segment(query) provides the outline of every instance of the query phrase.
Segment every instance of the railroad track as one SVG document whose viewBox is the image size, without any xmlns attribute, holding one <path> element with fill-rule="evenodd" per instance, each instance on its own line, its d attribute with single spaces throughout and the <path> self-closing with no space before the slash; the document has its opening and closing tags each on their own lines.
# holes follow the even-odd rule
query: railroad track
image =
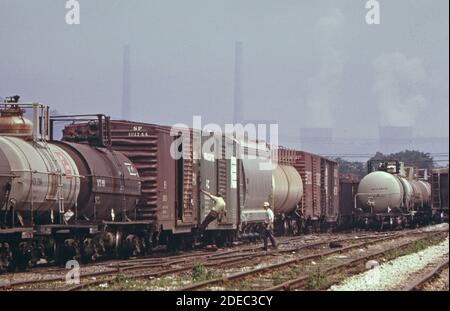
<svg viewBox="0 0 450 311">
<path fill-rule="evenodd" d="M 178 252 L 175 253 L 171 251 L 170 252 L 163 250 L 157 250 L 154 254 L 138 257 L 140 258 L 122 260 L 118 259 L 101 259 L 98 261 L 87 263 L 82 265 L 83 268 L 94 266 L 113 266 L 137 263 L 138 262 L 161 258 L 170 258 L 190 256 L 196 256 L 191 254 L 200 252 L 200 250 L 188 251 L 183 251 L 180 256 Z M 51 273 L 67 272 L 65 268 L 60 268 L 53 263 L 47 263 L 29 268 L 28 273 L 42 274 Z M 304 240 L 306 235 L 300 235 L 302 236 L 287 237 L 287 239 L 278 244 L 287 244 L 297 240 Z M 244 242 L 233 246 L 231 252 L 237 252 L 241 246 L 246 247 L 256 243 L 244 243 Z M 370 231 L 359 231 L 355 232 L 341 233 L 341 235 L 350 234 L 361 234 L 361 236 L 369 235 L 374 233 Z M 328 236 L 328 232 L 327 233 L 314 235 L 314 237 L 325 238 Z M 11 273 L 0 273 L 0 277 L 10 274 L 15 274 L 10 272 Z M 203 253 L 213 253 L 213 251 L 206 251 Z M 4 285 L 0 285 L 0 289 L 4 289 Z M 257 245 L 255 249 L 260 248 Z M 24 271 L 19 273 L 25 273 Z M 261 244 L 257 242 L 256 244 Z"/>
<path fill-rule="evenodd" d="M 380 251 L 370 253 L 364 256 L 355 258 L 344 262 L 339 264 L 333 265 L 320 271 L 323 274 L 327 275 L 348 269 L 353 268 L 359 264 L 366 262 L 372 259 L 376 259 L 384 255 L 389 252 L 404 249 L 416 242 L 421 240 L 425 240 L 429 238 L 429 235 L 412 241 L 408 241 L 401 244 L 386 248 Z M 283 290 L 290 290 L 302 288 L 305 284 L 309 277 L 308 275 L 303 275 L 296 278 L 266 289 L 266 290 L 270 291 Z M 440 233 L 435 235 L 441 235 Z"/>
<path fill-rule="evenodd" d="M 261 248 L 261 246 L 247 245 L 244 249 L 241 245 L 233 249 L 226 249 L 218 251 L 200 251 L 198 250 L 187 253 L 165 257 L 159 255 L 125 260 L 100 262 L 88 264 L 83 266 L 84 268 L 93 266 L 104 271 L 96 271 L 83 274 L 79 276 L 83 279 L 102 276 L 109 276 L 115 274 L 120 274 L 129 271 L 135 271 L 147 269 L 162 269 L 167 268 L 167 272 L 172 271 L 179 271 L 175 269 L 169 270 L 169 266 L 182 264 L 186 265 L 192 262 L 210 257 L 212 261 L 223 259 L 242 256 L 242 252 L 254 252 Z M 5 290 L 23 287 L 40 285 L 53 282 L 64 282 L 68 269 L 51 267 L 45 268 L 40 267 L 38 271 L 34 269 L 29 273 L 39 273 L 45 277 L 26 280 L 13 281 L 0 285 L 0 290 Z M 305 238 L 302 236 L 288 238 L 280 243 L 280 245 L 292 243 Z M 148 274 L 149 276 L 161 274 L 166 275 L 166 270 L 154 272 Z M 52 275 L 57 274 L 56 276 L 46 277 L 50 274 Z"/>
<path fill-rule="evenodd" d="M 349 238 L 342 238 L 340 239 L 333 238 L 315 242 L 304 245 L 268 252 L 261 250 L 261 247 L 254 247 L 247 249 L 241 250 L 235 254 L 230 251 L 223 255 L 217 254 L 212 255 L 197 261 L 188 263 L 182 267 L 174 268 L 170 268 L 166 270 L 156 271 L 145 273 L 120 275 L 112 276 L 106 280 L 96 280 L 81 284 L 68 288 L 62 289 L 65 290 L 74 291 L 83 289 L 87 287 L 97 285 L 106 282 L 112 282 L 118 280 L 119 277 L 125 277 L 128 279 L 158 278 L 167 275 L 191 271 L 194 264 L 202 263 L 205 267 L 212 268 L 222 268 L 231 265 L 235 265 L 252 260 L 272 255 L 276 256 L 285 253 L 289 253 L 306 249 L 316 248 L 320 246 L 327 245 L 331 242 L 341 242 L 345 240 L 349 240 Z M 353 240 L 362 239 L 373 238 L 373 235 L 355 238 Z M 129 269 L 135 271 L 142 267 L 137 267 L 137 269 Z M 288 244 L 288 241 L 287 241 L 279 244 Z"/>
<path fill-rule="evenodd" d="M 200 252 L 198 253 L 178 255 L 170 257 L 164 258 L 157 257 L 133 259 L 125 260 L 114 262 L 92 264 L 85 266 L 85 268 L 94 266 L 98 269 L 105 269 L 102 271 L 96 271 L 82 274 L 82 278 L 101 276 L 128 270 L 139 267 L 146 268 L 152 268 L 165 267 L 163 266 L 184 262 L 190 258 L 210 254 L 210 252 Z M 40 271 L 44 277 L 34 279 L 14 281 L 1 285 L 0 289 L 10 289 L 22 286 L 34 285 L 60 281 L 65 281 L 65 276 L 68 270 L 63 268 L 58 269 L 53 267 L 48 269 Z M 45 276 L 57 274 L 56 276 L 50 277 Z M 30 273 L 36 273 L 34 269 Z"/>
<path fill-rule="evenodd" d="M 115 275 L 110 275 L 106 278 L 102 279 L 85 282 L 68 288 L 66 287 L 58 289 L 74 291 L 83 289 L 90 286 L 94 286 L 103 283 L 116 281 L 122 277 L 129 279 L 159 278 L 168 275 L 192 271 L 194 264 L 200 263 L 209 268 L 222 268 L 226 266 L 235 265 L 242 263 L 246 263 L 255 259 L 272 255 L 275 256 L 286 253 L 289 253 L 306 249 L 310 249 L 329 244 L 332 240 L 333 242 L 349 240 L 348 237 L 338 239 L 334 237 L 327 237 L 324 239 L 319 239 L 319 241 L 310 240 L 309 243 L 295 247 L 291 247 L 270 252 L 262 251 L 260 246 L 236 250 L 231 250 L 221 253 L 214 253 L 202 258 L 196 257 L 193 261 L 187 262 L 180 267 L 163 269 L 155 271 L 140 273 L 133 273 L 146 267 L 141 265 L 137 266 L 130 266 L 127 270 L 131 273 L 127 273 L 123 270 Z M 349 239 L 354 240 L 372 238 L 381 236 L 379 234 L 371 234 Z M 301 239 L 301 237 L 296 237 L 281 242 L 280 245 L 289 244 Z M 389 236 L 396 235 L 391 233 Z M 386 234 L 381 235 L 386 236 Z"/>
<path fill-rule="evenodd" d="M 211 254 L 215 252 L 215 250 L 210 250 L 206 251 L 202 250 L 195 250 L 191 251 L 185 251 L 180 253 L 178 252 L 174 253 L 174 252 L 159 251 L 156 253 L 149 255 L 143 256 L 136 258 L 131 258 L 122 260 L 118 259 L 101 259 L 98 261 L 87 263 L 82 265 L 83 268 L 94 266 L 112 266 L 132 264 L 140 262 L 145 262 L 153 260 L 159 260 L 162 258 L 171 258 L 197 256 L 203 254 Z M 50 273 L 67 272 L 67 270 L 63 268 L 59 267 L 54 264 L 49 263 L 29 268 L 29 270 L 25 272 L 20 270 L 19 273 L 32 273 L 41 274 Z M 242 245 L 252 245 L 249 243 L 245 244 L 241 244 L 234 246 L 232 250 L 229 250 L 230 253 L 237 252 Z M 297 236 L 291 237 L 286 241 L 281 242 L 283 243 L 289 243 L 292 241 L 297 240 L 302 238 L 302 236 Z M 6 273 L 0 273 L 0 277 L 8 274 Z M 13 273 L 8 273 L 10 274 L 15 274 Z"/>
<path fill-rule="evenodd" d="M 56 290 L 77 290 L 107 282 L 113 282 L 117 280 L 121 277 L 125 277 L 130 279 L 157 278 L 167 275 L 191 271 L 195 263 L 202 263 L 205 267 L 212 268 L 219 268 L 247 263 L 251 262 L 258 258 L 264 258 L 267 256 L 279 256 L 285 253 L 297 252 L 301 250 L 313 249 L 327 244 L 333 241 L 337 242 L 352 241 L 381 238 L 386 239 L 398 237 L 408 234 L 416 235 L 425 233 L 418 231 L 406 232 L 374 233 L 353 237 L 343 236 L 339 238 L 332 236 L 321 237 L 307 241 L 304 240 L 304 236 L 289 238 L 279 243 L 280 246 L 287 244 L 288 248 L 267 252 L 262 251 L 260 246 L 253 245 L 234 249 L 228 249 L 216 252 L 206 251 L 199 251 L 167 257 L 140 258 L 107 263 L 100 266 L 105 270 L 80 274 L 81 284 L 70 287 L 63 285 L 52 289 Z M 42 285 L 52 283 L 65 282 L 65 275 L 68 271 L 62 268 L 59 272 L 62 274 L 54 277 L 39 279 L 25 280 L 13 282 L 0 286 L 0 289 L 8 289 L 43 290 Z M 291 247 L 290 246 L 301 241 L 303 244 Z M 144 272 L 138 272 L 144 270 Z"/>
<path fill-rule="evenodd" d="M 179 291 L 196 290 L 206 290 L 214 285 L 221 285 L 226 284 L 229 289 L 234 282 L 237 283 L 244 279 L 260 277 L 264 274 L 270 274 L 274 271 L 292 266 L 294 266 L 307 261 L 318 259 L 362 247 L 396 238 L 392 236 L 388 236 L 386 237 L 376 238 L 363 242 L 337 249 L 323 251 L 318 253 L 305 256 L 257 268 L 247 271 L 237 273 L 189 285 L 178 289 Z M 400 245 L 390 248 L 386 248 L 379 252 L 373 253 L 336 265 L 334 265 L 321 271 L 321 273 L 329 273 L 352 266 L 362 261 L 368 260 L 372 258 L 377 257 L 387 252 L 408 246 L 417 241 L 426 239 L 430 237 L 430 235 L 439 235 L 443 233 L 422 233 L 426 237 L 421 237 L 412 241 L 408 241 Z M 278 285 L 265 288 L 265 290 L 287 290 L 296 289 L 302 286 L 309 277 L 309 275 L 302 275 L 294 279 L 282 283 Z M 396 237 L 404 237 L 404 234 L 401 234 Z M 256 287 L 249 286 L 249 287 L 256 288 Z"/>
<path fill-rule="evenodd" d="M 448 267 L 449 265 L 449 259 L 447 259 L 437 264 L 437 266 L 427 273 L 417 278 L 403 288 L 403 291 L 414 291 L 422 289 L 426 284 L 430 282 L 441 273 L 441 271 Z"/>
</svg>

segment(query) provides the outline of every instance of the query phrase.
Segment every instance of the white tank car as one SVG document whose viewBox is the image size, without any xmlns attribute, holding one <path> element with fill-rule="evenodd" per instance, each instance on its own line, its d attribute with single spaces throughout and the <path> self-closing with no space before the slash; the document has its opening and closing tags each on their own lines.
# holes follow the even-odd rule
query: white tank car
<svg viewBox="0 0 450 311">
<path fill-rule="evenodd" d="M 297 170 L 294 167 L 285 165 L 277 165 L 277 167 L 273 170 L 272 175 L 272 181 L 274 205 L 274 210 L 276 214 L 287 214 L 293 211 L 301 200 L 303 195 L 303 185 L 301 177 Z"/>
<path fill-rule="evenodd" d="M 358 198 L 361 205 L 366 212 L 371 211 L 375 213 L 385 213 L 390 211 L 395 212 L 405 212 L 429 207 L 430 197 L 431 192 L 429 183 L 419 180 L 409 180 L 401 176 L 392 174 L 384 171 L 376 171 L 365 176 L 361 181 L 358 187 Z"/>
<path fill-rule="evenodd" d="M 363 208 L 367 211 L 371 210 L 376 213 L 381 213 L 388 212 L 389 209 L 393 210 L 402 208 L 405 191 L 400 177 L 383 171 L 377 171 L 369 174 L 364 177 L 359 184 L 358 189 L 358 198 Z"/>
<path fill-rule="evenodd" d="M 80 181 L 77 167 L 73 160 L 63 149 L 51 144 L 30 142 L 18 137 L 0 136 L 0 157 L 1 161 L 0 170 L 0 201 L 0 207 L 13 208 L 17 211 L 46 211 L 53 210 L 57 212 L 74 206 L 80 190 Z"/>
</svg>

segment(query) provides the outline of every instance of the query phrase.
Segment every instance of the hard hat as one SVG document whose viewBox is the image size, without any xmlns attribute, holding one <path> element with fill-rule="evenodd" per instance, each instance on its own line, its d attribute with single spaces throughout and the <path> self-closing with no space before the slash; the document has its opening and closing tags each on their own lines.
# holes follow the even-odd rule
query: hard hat
<svg viewBox="0 0 450 311">
<path fill-rule="evenodd" d="M 264 202 L 263 206 L 266 207 L 270 207 L 270 203 L 266 201 L 267 202 Z"/>
</svg>

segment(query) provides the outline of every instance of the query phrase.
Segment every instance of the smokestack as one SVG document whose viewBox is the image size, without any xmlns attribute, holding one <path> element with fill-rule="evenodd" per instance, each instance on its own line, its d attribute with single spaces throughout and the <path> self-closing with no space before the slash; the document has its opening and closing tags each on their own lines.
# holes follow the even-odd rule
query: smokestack
<svg viewBox="0 0 450 311">
<path fill-rule="evenodd" d="M 123 70 L 122 93 L 122 118 L 125 120 L 129 120 L 131 115 L 130 92 L 130 45 L 124 45 L 123 50 Z"/>
<path fill-rule="evenodd" d="M 241 123 L 243 120 L 243 114 L 242 91 L 242 51 L 243 47 L 242 42 L 238 41 L 235 44 L 235 57 L 234 80 L 234 121 L 233 119 L 234 124 Z"/>
</svg>

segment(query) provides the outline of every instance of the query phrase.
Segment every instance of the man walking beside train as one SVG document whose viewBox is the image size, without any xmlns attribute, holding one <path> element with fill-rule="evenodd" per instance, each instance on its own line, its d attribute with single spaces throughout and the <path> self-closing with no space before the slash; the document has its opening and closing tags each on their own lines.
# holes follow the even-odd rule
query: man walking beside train
<svg viewBox="0 0 450 311">
<path fill-rule="evenodd" d="M 226 203 L 221 193 L 216 194 L 218 195 L 213 195 L 205 190 L 201 190 L 201 192 L 208 196 L 213 202 L 213 206 L 211 207 L 210 211 L 203 221 L 199 227 L 199 231 L 203 234 L 204 231 L 210 223 L 216 219 L 218 219 L 220 222 L 222 218 L 226 213 Z"/>
<path fill-rule="evenodd" d="M 265 221 L 262 230 L 262 236 L 264 243 L 263 251 L 268 249 L 268 239 L 270 239 L 272 245 L 276 250 L 277 246 L 273 233 L 274 221 L 274 214 L 271 208 L 270 207 L 270 203 L 268 202 L 264 202 L 263 207 L 265 209 L 266 213 Z"/>
</svg>

